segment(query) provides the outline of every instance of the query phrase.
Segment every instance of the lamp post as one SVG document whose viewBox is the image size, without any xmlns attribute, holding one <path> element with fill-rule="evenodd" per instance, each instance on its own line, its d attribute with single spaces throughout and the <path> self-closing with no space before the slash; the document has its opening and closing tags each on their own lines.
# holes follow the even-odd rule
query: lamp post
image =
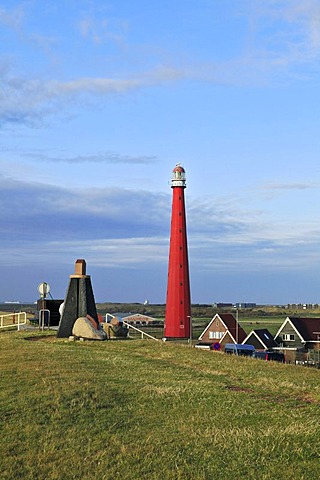
<svg viewBox="0 0 320 480">
<path fill-rule="evenodd" d="M 238 345 L 238 335 L 239 337 L 238 332 L 239 334 L 238 329 L 238 323 L 239 319 L 238 316 L 239 318 L 238 311 L 238 307 L 236 310 L 236 342 Z"/>
<path fill-rule="evenodd" d="M 318 359 L 318 368 L 320 365 L 320 342 L 319 344 L 320 338 L 320 332 L 313 332 L 314 335 L 317 335 L 317 343 Z"/>
<path fill-rule="evenodd" d="M 45 323 L 45 314 L 46 310 L 47 312 L 49 311 L 45 309 L 45 302 L 47 294 L 49 294 L 50 290 L 50 286 L 47 282 L 43 282 L 38 285 L 38 290 L 40 294 L 42 302 L 41 303 L 42 308 L 40 309 L 39 314 L 39 331 L 41 328 L 43 332 L 44 329 Z M 49 318 L 48 320 L 48 327 L 49 325 Z"/>
<path fill-rule="evenodd" d="M 189 318 L 190 323 L 189 327 L 190 325 L 190 335 L 189 340 L 191 348 L 192 346 L 192 316 L 188 315 L 187 318 Z"/>
</svg>

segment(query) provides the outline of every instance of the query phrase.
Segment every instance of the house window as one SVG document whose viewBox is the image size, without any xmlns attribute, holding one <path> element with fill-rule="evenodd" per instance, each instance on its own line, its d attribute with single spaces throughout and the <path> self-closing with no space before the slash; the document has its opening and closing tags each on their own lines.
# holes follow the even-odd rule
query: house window
<svg viewBox="0 0 320 480">
<path fill-rule="evenodd" d="M 209 333 L 209 339 L 221 339 L 224 333 L 225 332 L 211 331 Z"/>
<path fill-rule="evenodd" d="M 282 337 L 283 340 L 286 341 L 294 341 L 295 339 L 295 335 L 293 334 L 283 334 Z"/>
</svg>

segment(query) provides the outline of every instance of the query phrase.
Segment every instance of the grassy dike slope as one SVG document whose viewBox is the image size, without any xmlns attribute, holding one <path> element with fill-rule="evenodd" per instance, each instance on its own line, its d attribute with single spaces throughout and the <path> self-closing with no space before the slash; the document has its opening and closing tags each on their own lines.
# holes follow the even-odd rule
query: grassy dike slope
<svg viewBox="0 0 320 480">
<path fill-rule="evenodd" d="M 53 337 L 41 338 L 39 333 L 9 332 L 0 334 L 1 369 L 0 401 L 1 439 L 0 446 L 1 480 L 10 479 L 149 479 L 269 479 L 317 479 L 319 471 L 320 429 L 320 371 L 305 368 L 234 357 L 167 343 L 147 341 L 69 342 Z M 31 336 L 38 340 L 26 340 Z"/>
</svg>

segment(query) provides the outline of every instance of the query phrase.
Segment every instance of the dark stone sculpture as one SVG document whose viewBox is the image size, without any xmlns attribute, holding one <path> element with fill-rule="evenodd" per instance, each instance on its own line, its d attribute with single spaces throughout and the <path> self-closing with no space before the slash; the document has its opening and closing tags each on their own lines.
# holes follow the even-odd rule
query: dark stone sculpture
<svg viewBox="0 0 320 480">
<path fill-rule="evenodd" d="M 97 322 L 98 327 L 99 324 L 95 301 L 90 276 L 86 274 L 86 264 L 85 260 L 81 259 L 76 261 L 75 266 L 75 275 L 70 275 L 70 279 L 68 288 L 64 302 L 64 306 L 63 311 L 59 325 L 57 335 L 58 338 L 67 338 L 72 335 L 72 331 L 74 324 L 79 317 L 85 317 L 89 315 Z"/>
</svg>

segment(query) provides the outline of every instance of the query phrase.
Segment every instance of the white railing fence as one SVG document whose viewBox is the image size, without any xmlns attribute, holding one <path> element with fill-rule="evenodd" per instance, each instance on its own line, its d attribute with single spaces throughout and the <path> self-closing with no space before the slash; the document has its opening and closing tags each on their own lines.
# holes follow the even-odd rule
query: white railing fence
<svg viewBox="0 0 320 480">
<path fill-rule="evenodd" d="M 140 334 L 142 339 L 145 337 L 149 338 L 156 341 L 159 341 L 159 339 L 149 334 L 134 326 L 124 321 L 123 320 L 123 324 L 129 328 L 129 337 L 130 335 L 130 329 L 131 329 L 139 334 Z"/>
<path fill-rule="evenodd" d="M 21 325 L 25 325 L 27 323 L 27 319 L 26 312 L 21 312 L 17 313 L 13 313 L 2 315 L 0 315 L 0 329 L 16 327 L 19 331 Z"/>
</svg>

